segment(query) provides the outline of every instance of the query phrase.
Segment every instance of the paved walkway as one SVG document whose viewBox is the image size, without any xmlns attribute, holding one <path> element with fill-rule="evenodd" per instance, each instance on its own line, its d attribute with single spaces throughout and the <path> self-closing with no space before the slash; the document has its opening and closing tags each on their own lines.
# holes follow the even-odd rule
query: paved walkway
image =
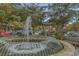
<svg viewBox="0 0 79 59">
<path fill-rule="evenodd" d="M 75 56 L 79 56 L 79 47 L 77 47 L 75 51 Z"/>
<path fill-rule="evenodd" d="M 75 51 L 75 47 L 74 49 L 73 45 L 69 44 L 68 42 L 62 41 L 60 42 L 63 43 L 64 47 L 64 49 L 59 52 L 53 55 L 58 56 L 74 56 Z"/>
</svg>

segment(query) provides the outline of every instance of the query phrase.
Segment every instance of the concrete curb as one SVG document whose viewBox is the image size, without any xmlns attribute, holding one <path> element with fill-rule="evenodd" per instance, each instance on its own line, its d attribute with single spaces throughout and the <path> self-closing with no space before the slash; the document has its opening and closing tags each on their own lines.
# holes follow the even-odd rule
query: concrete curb
<svg viewBox="0 0 79 59">
<path fill-rule="evenodd" d="M 69 43 L 64 41 L 59 41 L 64 45 L 64 49 L 59 52 L 55 54 L 52 55 L 54 56 L 74 56 L 75 52 L 75 47 Z"/>
</svg>

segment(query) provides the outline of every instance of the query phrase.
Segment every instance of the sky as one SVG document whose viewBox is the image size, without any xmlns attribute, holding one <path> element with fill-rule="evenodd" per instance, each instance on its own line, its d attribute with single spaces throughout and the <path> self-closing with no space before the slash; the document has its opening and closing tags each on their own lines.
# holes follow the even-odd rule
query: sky
<svg viewBox="0 0 79 59">
<path fill-rule="evenodd" d="M 39 6 L 48 6 L 48 3 L 40 3 Z"/>
</svg>

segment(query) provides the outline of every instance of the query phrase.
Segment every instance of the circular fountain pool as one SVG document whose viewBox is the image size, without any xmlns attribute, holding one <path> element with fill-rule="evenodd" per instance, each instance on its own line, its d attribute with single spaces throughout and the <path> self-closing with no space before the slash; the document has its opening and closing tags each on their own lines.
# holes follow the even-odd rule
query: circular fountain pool
<svg viewBox="0 0 79 59">
<path fill-rule="evenodd" d="M 35 53 L 45 49 L 46 47 L 46 45 L 45 44 L 32 42 L 31 43 L 29 42 L 23 42 L 21 43 L 17 43 L 9 45 L 7 49 L 11 52 L 22 54 L 24 54 Z"/>
<path fill-rule="evenodd" d="M 55 38 L 52 37 L 47 38 L 48 39 L 40 42 L 37 41 L 37 42 L 35 41 L 35 42 L 31 42 L 30 41 L 28 42 L 28 41 L 26 41 L 24 42 L 24 41 L 20 42 L 19 41 L 18 42 L 17 41 L 11 42 L 11 41 L 7 41 L 7 42 L 6 41 L 3 41 L 4 42 L 4 46 L 2 48 L 0 48 L 0 51 L 1 51 L 1 55 L 10 55 L 10 56 L 14 56 L 15 54 L 17 57 L 19 54 L 21 57 L 22 55 L 25 56 L 26 55 L 26 56 L 44 56 L 44 55 L 47 56 L 47 55 L 50 55 L 58 52 L 63 49 L 64 47 L 63 47 L 63 44 L 61 44 L 61 42 L 58 40 L 55 39 Z M 6 39 L 6 38 L 5 38 Z M 38 39 L 37 39 L 38 40 Z M 5 43 L 6 42 L 6 43 Z"/>
</svg>

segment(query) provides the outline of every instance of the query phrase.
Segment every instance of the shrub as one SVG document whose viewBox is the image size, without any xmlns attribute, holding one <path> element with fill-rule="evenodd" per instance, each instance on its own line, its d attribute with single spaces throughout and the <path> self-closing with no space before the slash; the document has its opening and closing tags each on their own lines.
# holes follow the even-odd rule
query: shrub
<svg viewBox="0 0 79 59">
<path fill-rule="evenodd" d="M 64 40 L 65 38 L 63 33 L 61 32 L 56 32 L 55 35 L 56 40 L 57 39 Z"/>
</svg>

